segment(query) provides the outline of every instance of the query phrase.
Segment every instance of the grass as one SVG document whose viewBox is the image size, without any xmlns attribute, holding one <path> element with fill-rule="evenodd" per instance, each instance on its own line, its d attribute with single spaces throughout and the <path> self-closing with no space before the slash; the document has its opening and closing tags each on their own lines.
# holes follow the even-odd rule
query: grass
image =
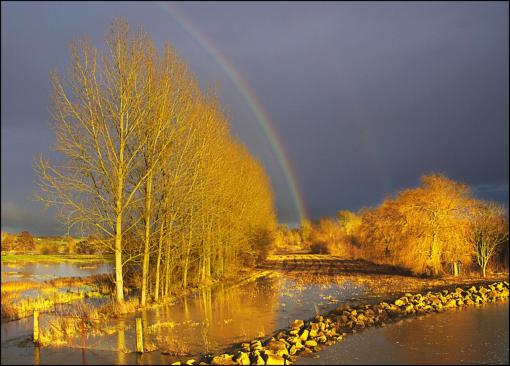
<svg viewBox="0 0 510 366">
<path fill-rule="evenodd" d="M 108 320 L 118 318 L 127 313 L 135 311 L 139 305 L 138 299 L 125 300 L 124 308 L 119 307 L 113 298 L 108 301 L 104 304 L 99 306 L 95 306 L 79 301 L 74 304 L 72 310 L 65 313 L 59 313 L 51 314 L 47 324 L 41 332 L 40 337 L 40 344 L 45 346 L 49 345 L 54 346 L 72 346 L 73 342 L 83 333 L 87 336 L 110 335 L 114 334 L 122 330 L 120 324 Z M 146 351 L 157 349 L 156 345 L 146 341 Z"/>
<path fill-rule="evenodd" d="M 6 254 L 1 256 L 1 261 L 4 262 L 68 262 L 72 263 L 95 262 L 108 262 L 113 261 L 113 255 L 100 255 L 78 254 L 71 255 L 69 254 L 60 254 L 56 255 L 52 254 Z"/>
<path fill-rule="evenodd" d="M 112 285 L 108 279 L 108 275 L 98 275 L 82 278 L 77 277 L 65 278 L 60 278 L 44 282 L 23 281 L 2 283 L 1 290 L 1 318 L 16 319 L 27 317 L 32 315 L 34 310 L 45 311 L 52 309 L 57 304 L 67 303 L 89 297 L 101 297 L 112 292 Z M 111 309 L 112 312 L 119 311 L 116 309 Z"/>
</svg>

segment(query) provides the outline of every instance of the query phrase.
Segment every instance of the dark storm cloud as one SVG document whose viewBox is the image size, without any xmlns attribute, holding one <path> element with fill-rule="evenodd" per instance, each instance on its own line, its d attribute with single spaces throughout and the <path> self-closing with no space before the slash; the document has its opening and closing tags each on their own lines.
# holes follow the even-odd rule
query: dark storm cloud
<svg viewBox="0 0 510 366">
<path fill-rule="evenodd" d="M 437 171 L 469 184 L 480 198 L 508 201 L 508 5 L 504 3 L 304 3 L 190 3 L 174 4 L 201 32 L 205 34 L 238 70 L 252 88 L 270 117 L 291 162 L 310 216 L 332 215 L 338 209 L 358 209 L 362 206 L 377 204 L 386 194 L 419 183 L 420 174 Z M 297 218 L 284 176 L 254 115 L 235 86 L 207 52 L 162 6 L 154 3 L 8 3 L 2 2 L 2 204 L 9 202 L 9 214 L 2 213 L 2 230 L 16 217 L 19 225 L 35 230 L 38 215 L 29 215 L 30 208 L 39 213 L 39 206 L 31 201 L 33 187 L 32 160 L 40 152 L 48 154 L 48 145 L 52 140 L 47 111 L 49 103 L 49 71 L 55 67 L 61 72 L 68 61 L 68 41 L 87 32 L 97 45 L 113 16 L 124 16 L 133 26 L 142 25 L 159 45 L 169 39 L 202 80 L 220 80 L 222 87 L 222 99 L 232 118 L 232 129 L 264 164 L 272 179 L 280 221 L 289 223 Z M 53 223 L 42 221 L 48 230 Z"/>
</svg>

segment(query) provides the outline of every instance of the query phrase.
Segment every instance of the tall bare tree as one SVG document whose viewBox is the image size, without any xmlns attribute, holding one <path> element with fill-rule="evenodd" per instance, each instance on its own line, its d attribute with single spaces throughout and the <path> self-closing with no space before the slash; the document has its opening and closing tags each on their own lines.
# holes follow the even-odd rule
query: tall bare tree
<svg viewBox="0 0 510 366">
<path fill-rule="evenodd" d="M 115 256 L 116 299 L 120 303 L 124 302 L 122 269 L 123 235 L 131 228 L 123 226 L 124 214 L 136 200 L 136 193 L 143 187 L 146 176 L 135 182 L 129 182 L 128 178 L 135 168 L 146 142 L 138 140 L 135 133 L 147 118 L 147 102 L 150 91 L 150 74 L 147 70 L 151 44 L 144 32 L 131 36 L 126 22 L 114 21 L 106 38 L 106 50 L 102 52 L 92 46 L 86 37 L 71 44 L 71 67 L 63 83 L 56 73 L 52 73 L 53 97 L 53 118 L 55 122 L 56 144 L 55 149 L 65 157 L 61 164 L 52 164 L 41 156 L 37 164 L 38 180 L 41 190 L 38 198 L 47 204 L 58 206 L 62 217 L 69 228 L 79 225 L 82 230 L 98 232 L 104 238 L 103 243 L 113 249 Z"/>
</svg>

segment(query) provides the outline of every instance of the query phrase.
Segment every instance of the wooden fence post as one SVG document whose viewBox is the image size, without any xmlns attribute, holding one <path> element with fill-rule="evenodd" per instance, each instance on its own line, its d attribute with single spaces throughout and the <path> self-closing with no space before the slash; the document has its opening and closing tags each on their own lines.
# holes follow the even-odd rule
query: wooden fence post
<svg viewBox="0 0 510 366">
<path fill-rule="evenodd" d="M 136 319 L 136 351 L 140 353 L 143 353 L 143 336 L 142 323 L 142 319 L 138 317 Z"/>
<path fill-rule="evenodd" d="M 37 344 L 38 342 L 39 344 L 39 311 L 35 310 L 34 309 L 33 318 L 33 342 Z"/>
</svg>

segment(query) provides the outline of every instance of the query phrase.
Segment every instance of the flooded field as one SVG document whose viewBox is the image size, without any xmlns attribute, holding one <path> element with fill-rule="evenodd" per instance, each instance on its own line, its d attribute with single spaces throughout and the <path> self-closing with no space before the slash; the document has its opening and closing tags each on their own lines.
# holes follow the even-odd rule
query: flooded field
<svg viewBox="0 0 510 366">
<path fill-rule="evenodd" d="M 100 274 L 112 273 L 113 269 L 112 264 L 103 262 L 85 263 L 55 262 L 50 262 L 46 263 L 42 262 L 26 262 L 22 263 L 12 262 L 2 262 L 1 269 L 1 282 L 25 281 L 28 280 L 40 282 L 61 277 L 83 277 Z"/>
<path fill-rule="evenodd" d="M 221 286 L 197 292 L 170 305 L 149 310 L 112 322 L 111 328 L 116 330 L 107 336 L 87 336 L 85 346 L 93 350 L 85 350 L 86 363 L 121 362 L 136 363 L 136 356 L 131 353 L 135 348 L 134 320 L 137 315 L 143 318 L 146 348 L 156 347 L 161 350 L 143 355 L 144 362 L 158 363 L 189 359 L 208 352 L 217 353 L 236 343 L 272 334 L 275 330 L 287 327 L 292 320 L 297 318 L 304 319 L 333 309 L 338 301 L 349 302 L 364 295 L 364 288 L 349 282 L 342 284 L 317 284 L 301 285 L 291 279 L 276 273 L 243 285 L 229 288 Z M 58 350 L 45 348 L 38 350 L 25 340 L 31 336 L 32 324 L 31 318 L 2 323 L 2 362 L 34 362 L 34 357 L 39 357 L 42 362 L 69 362 L 69 358 L 62 355 L 72 354 L 73 359 L 80 355 L 75 362 L 81 363 L 81 337 L 77 337 L 72 341 L 74 349 L 62 348 Z M 52 317 L 44 314 L 41 318 L 41 328 L 47 327 Z M 179 357 L 160 354 L 163 348 L 169 353 L 180 352 L 185 356 Z"/>
<path fill-rule="evenodd" d="M 111 330 L 108 335 L 75 337 L 71 340 L 72 347 L 51 348 L 47 347 L 35 348 L 30 341 L 33 324 L 31 318 L 2 323 L 2 363 L 65 364 L 69 363 L 82 364 L 156 364 L 187 360 L 205 353 L 217 354 L 237 343 L 272 334 L 279 329 L 285 328 L 293 319 L 309 319 L 317 313 L 325 313 L 342 303 L 357 303 L 374 291 L 367 285 L 349 280 L 326 283 L 319 281 L 308 280 L 304 283 L 284 274 L 276 272 L 271 275 L 234 287 L 219 286 L 199 291 L 166 306 L 148 310 L 127 316 L 120 320 L 113 320 L 107 325 Z M 341 363 L 478 363 L 482 361 L 491 363 L 508 363 L 508 303 L 465 308 L 406 321 L 383 328 L 373 328 L 349 337 L 344 341 L 319 353 L 320 358 L 299 358 L 298 363 L 330 364 Z M 144 325 L 144 347 L 155 350 L 138 356 L 135 352 L 134 317 L 141 317 Z M 44 314 L 41 318 L 41 328 L 48 327 L 53 318 Z M 369 349 L 378 351 L 365 352 Z"/>
</svg>

